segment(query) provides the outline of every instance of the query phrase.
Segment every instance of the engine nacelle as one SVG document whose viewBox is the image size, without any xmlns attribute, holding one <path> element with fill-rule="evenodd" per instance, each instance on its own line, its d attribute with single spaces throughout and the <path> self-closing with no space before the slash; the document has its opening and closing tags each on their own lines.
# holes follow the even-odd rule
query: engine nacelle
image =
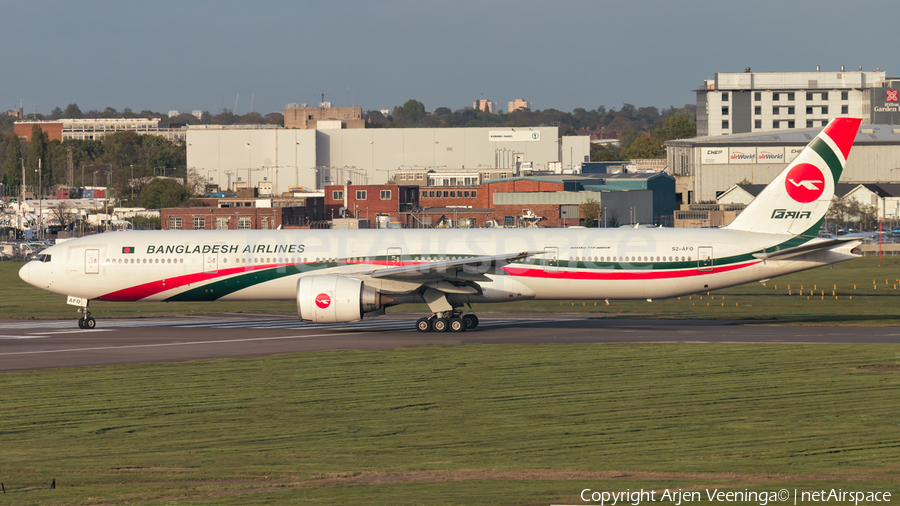
<svg viewBox="0 0 900 506">
<path fill-rule="evenodd" d="M 300 278 L 297 287 L 297 302 L 298 314 L 301 320 L 319 323 L 330 323 L 351 322 L 361 320 L 364 314 L 381 308 L 380 294 L 373 288 L 365 286 L 361 280 L 333 275 L 315 275 Z"/>
</svg>

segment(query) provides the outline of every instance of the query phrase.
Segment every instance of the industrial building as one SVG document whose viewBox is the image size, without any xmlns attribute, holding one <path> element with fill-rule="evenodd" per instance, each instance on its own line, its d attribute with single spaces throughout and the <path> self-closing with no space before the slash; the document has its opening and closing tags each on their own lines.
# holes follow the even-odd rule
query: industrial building
<svg viewBox="0 0 900 506">
<path fill-rule="evenodd" d="M 204 177 L 206 182 L 227 189 L 258 186 L 262 183 L 271 183 L 276 196 L 293 187 L 313 190 L 350 181 L 354 184 L 383 184 L 392 179 L 399 184 L 410 182 L 395 179 L 393 175 L 424 171 L 502 169 L 511 176 L 522 163 L 529 163 L 537 171 L 555 167 L 564 170 L 575 170 L 590 157 L 589 138 L 585 136 L 558 137 L 558 127 L 361 129 L 289 129 L 266 125 L 238 126 L 202 125 L 187 129 L 187 166 Z"/>
<path fill-rule="evenodd" d="M 725 136 L 717 135 L 667 141 L 668 172 L 675 176 L 677 199 L 684 204 L 712 202 L 721 194 L 736 184 L 769 184 L 804 148 L 822 129 L 818 124 L 815 128 L 740 134 Z M 900 126 L 862 124 L 841 178 L 841 183 L 900 183 Z"/>
<path fill-rule="evenodd" d="M 162 137 L 172 141 L 185 141 L 186 128 L 159 128 L 160 118 L 102 118 L 100 119 L 66 119 L 42 121 L 17 121 L 14 125 L 14 132 L 23 141 L 30 142 L 33 126 L 37 123 L 50 140 L 64 141 L 72 139 L 79 140 L 101 140 L 107 135 L 118 132 L 127 131 L 133 131 L 141 135 L 152 135 Z"/>
<path fill-rule="evenodd" d="M 355 222 L 352 228 L 396 227 L 411 228 L 438 227 L 561 227 L 584 225 L 580 206 L 591 201 L 597 202 L 599 213 L 595 220 L 601 225 L 610 227 L 637 223 L 670 225 L 674 204 L 674 178 L 664 173 L 593 175 L 595 176 L 542 174 L 532 176 L 485 180 L 480 184 L 461 186 L 420 186 L 413 184 L 358 185 L 350 183 L 326 186 L 323 193 L 304 196 L 264 198 L 254 196 L 201 199 L 206 207 L 162 209 L 162 225 L 168 229 L 225 229 L 294 227 L 321 228 L 332 226 L 334 220 Z M 250 188 L 239 193 L 256 194 Z"/>
<path fill-rule="evenodd" d="M 900 87 L 900 79 L 887 78 L 884 71 L 845 71 L 843 67 L 838 71 L 825 71 L 818 68 L 815 72 L 752 72 L 748 67 L 744 73 L 717 73 L 697 90 L 697 135 L 710 137 L 775 130 L 784 131 L 823 127 L 833 117 L 859 117 L 866 123 L 899 125 L 900 121 L 900 104 L 897 91 Z"/>
</svg>

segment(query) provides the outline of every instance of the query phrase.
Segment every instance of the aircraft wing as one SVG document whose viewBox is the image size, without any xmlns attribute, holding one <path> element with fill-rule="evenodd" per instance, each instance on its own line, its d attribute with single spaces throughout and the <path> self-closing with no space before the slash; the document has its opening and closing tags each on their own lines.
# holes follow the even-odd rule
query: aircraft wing
<svg viewBox="0 0 900 506">
<path fill-rule="evenodd" d="M 471 257 L 431 262 L 427 262 L 381 269 L 367 273 L 371 278 L 382 279 L 390 279 L 402 281 L 428 281 L 446 279 L 477 281 L 488 281 L 484 274 L 490 272 L 500 264 L 505 264 L 517 260 L 543 253 L 544 252 L 518 252 L 503 254 Z"/>
<path fill-rule="evenodd" d="M 753 254 L 754 257 L 764 260 L 781 260 L 817 251 L 830 249 L 851 242 L 861 242 L 861 239 L 856 237 L 840 237 L 836 238 L 811 242 L 795 247 L 781 250 L 765 251 Z"/>
</svg>

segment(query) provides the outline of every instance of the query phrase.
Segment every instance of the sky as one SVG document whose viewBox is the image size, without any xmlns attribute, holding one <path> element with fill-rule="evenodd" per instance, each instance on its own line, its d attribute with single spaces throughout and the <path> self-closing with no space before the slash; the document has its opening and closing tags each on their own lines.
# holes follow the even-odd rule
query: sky
<svg viewBox="0 0 900 506">
<path fill-rule="evenodd" d="M 152 1 L 52 0 L 3 0 L 0 4 L 0 112 L 22 104 L 26 112 L 45 113 L 75 103 L 84 111 L 112 108 L 163 112 L 205 110 L 215 114 L 228 107 L 238 114 L 281 112 L 289 101 L 317 105 L 322 95 L 336 106 L 358 106 L 365 110 L 389 109 L 416 98 L 431 112 L 438 107 L 460 109 L 483 97 L 495 102 L 503 111 L 515 97 L 532 102 L 534 109 L 619 108 L 625 103 L 662 108 L 696 103 L 695 90 L 718 72 L 779 71 L 847 70 L 885 70 L 890 78 L 900 75 L 900 49 L 896 37 L 897 1 L 767 0 L 744 1 L 540 0 L 493 1 L 489 0 L 404 1 L 358 0 L 302 1 L 156 0 Z"/>
</svg>

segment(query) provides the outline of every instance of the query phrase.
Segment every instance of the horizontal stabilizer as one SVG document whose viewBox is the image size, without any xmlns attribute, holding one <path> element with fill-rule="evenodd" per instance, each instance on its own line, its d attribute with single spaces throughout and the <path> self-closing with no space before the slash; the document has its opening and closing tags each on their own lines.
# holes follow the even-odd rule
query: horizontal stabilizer
<svg viewBox="0 0 900 506">
<path fill-rule="evenodd" d="M 754 257 L 764 260 L 782 260 L 805 254 L 812 252 L 831 249 L 837 246 L 843 246 L 854 241 L 861 244 L 860 238 L 849 237 L 847 238 L 837 238 L 814 241 L 795 247 L 781 250 L 765 251 L 753 254 Z"/>
</svg>

